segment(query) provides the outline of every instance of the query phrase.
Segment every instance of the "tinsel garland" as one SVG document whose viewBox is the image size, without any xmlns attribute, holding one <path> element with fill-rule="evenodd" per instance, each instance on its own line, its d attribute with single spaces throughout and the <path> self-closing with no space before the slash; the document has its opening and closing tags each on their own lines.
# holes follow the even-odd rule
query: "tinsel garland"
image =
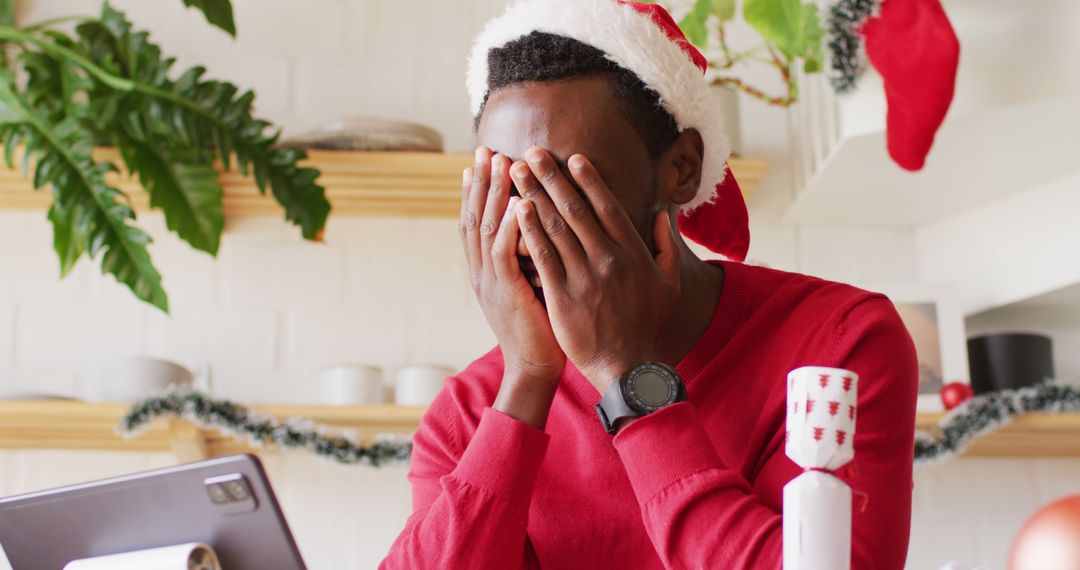
<svg viewBox="0 0 1080 570">
<path fill-rule="evenodd" d="M 866 68 L 862 52 L 862 39 L 858 31 L 868 18 L 877 13 L 881 0 L 837 0 L 830 8 L 827 20 L 828 36 L 828 46 L 831 53 L 831 62 L 832 74 L 829 81 L 838 93 L 850 92 Z"/>
<path fill-rule="evenodd" d="M 187 392 L 171 392 L 136 403 L 122 421 L 121 430 L 127 435 L 134 435 L 158 417 L 180 417 L 206 428 L 211 428 L 258 446 L 270 444 L 289 449 L 304 449 L 318 456 L 345 464 L 365 464 L 378 466 L 386 462 L 408 461 L 413 446 L 407 437 L 381 436 L 370 446 L 359 445 L 352 440 L 310 420 L 296 418 L 284 421 L 260 415 L 241 405 L 225 400 L 216 400 L 200 392 Z M 1007 390 L 975 396 L 946 414 L 933 435 L 922 430 L 916 433 L 914 455 L 917 466 L 939 462 L 964 452 L 975 437 L 994 431 L 1010 423 L 1013 417 L 1027 413 L 1053 413 L 1080 412 L 1080 388 L 1060 383 L 1046 383 L 1014 390 Z"/>
<path fill-rule="evenodd" d="M 386 462 L 405 461 L 410 457 L 412 449 L 411 438 L 395 436 L 377 436 L 371 446 L 360 445 L 346 436 L 308 420 L 300 419 L 280 420 L 255 413 L 244 406 L 223 400 L 217 400 L 196 391 L 185 392 L 173 391 L 137 402 L 122 421 L 121 430 L 125 435 L 134 435 L 157 417 L 180 417 L 204 428 L 210 428 L 239 439 L 244 438 L 254 446 L 273 445 L 287 449 L 302 449 L 342 464 L 363 464 L 378 466 Z"/>
<path fill-rule="evenodd" d="M 1028 413 L 1047 413 L 1080 412 L 1080 391 L 1077 387 L 1058 383 L 1045 383 L 1014 390 L 1006 390 L 975 396 L 952 410 L 943 418 L 938 427 L 938 433 L 933 435 L 921 431 L 916 433 L 915 446 L 915 464 L 925 464 L 938 462 L 966 451 L 974 437 L 994 431 L 1008 424 L 1016 415 Z"/>
</svg>

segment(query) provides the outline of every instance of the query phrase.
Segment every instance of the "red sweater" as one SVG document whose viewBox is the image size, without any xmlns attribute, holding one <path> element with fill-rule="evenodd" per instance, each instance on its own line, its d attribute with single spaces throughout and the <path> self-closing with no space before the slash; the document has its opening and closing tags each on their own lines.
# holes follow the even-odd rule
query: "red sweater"
<svg viewBox="0 0 1080 570">
<path fill-rule="evenodd" d="M 853 518 L 853 569 L 903 569 L 909 537 L 917 367 L 913 344 L 891 303 L 882 295 L 797 274 L 722 261 L 725 283 L 708 330 L 676 368 L 687 385 L 688 399 L 630 424 L 613 438 L 603 431 L 593 408 L 600 395 L 569 362 L 543 432 L 491 409 L 504 367 L 498 347 L 450 379 L 425 416 L 415 437 L 410 478 L 414 511 L 381 568 L 496 569 L 535 568 L 554 569 L 613 568 L 761 569 L 781 567 L 782 487 L 801 471 L 784 454 L 786 373 L 803 365 L 841 367 L 859 373 L 859 407 L 854 466 L 841 474 L 853 488 L 869 495 L 864 510 L 856 497 Z"/>
</svg>

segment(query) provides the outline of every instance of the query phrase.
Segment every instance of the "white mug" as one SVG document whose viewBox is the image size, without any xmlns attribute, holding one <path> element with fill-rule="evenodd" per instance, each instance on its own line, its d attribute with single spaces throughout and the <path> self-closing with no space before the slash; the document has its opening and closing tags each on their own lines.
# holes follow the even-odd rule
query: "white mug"
<svg viewBox="0 0 1080 570">
<path fill-rule="evenodd" d="M 374 366 L 343 364 L 333 366 L 324 370 L 320 377 L 321 397 L 323 404 L 334 405 L 380 404 L 385 402 L 382 370 Z"/>
<path fill-rule="evenodd" d="M 106 362 L 92 379 L 88 396 L 90 400 L 109 402 L 133 402 L 141 399 L 159 395 L 169 389 L 191 389 L 195 379 L 192 372 L 186 368 L 173 362 L 144 356 L 128 356 L 114 359 Z"/>
<path fill-rule="evenodd" d="M 446 367 L 419 365 L 401 367 L 397 372 L 396 379 L 395 404 L 403 406 L 422 406 L 431 404 L 443 387 L 447 377 L 453 375 L 454 371 Z"/>
</svg>

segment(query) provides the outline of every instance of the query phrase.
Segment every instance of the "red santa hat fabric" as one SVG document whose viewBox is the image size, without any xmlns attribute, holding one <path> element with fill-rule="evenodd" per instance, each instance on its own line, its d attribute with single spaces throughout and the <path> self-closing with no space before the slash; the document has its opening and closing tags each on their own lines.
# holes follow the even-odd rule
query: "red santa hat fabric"
<svg viewBox="0 0 1080 570">
<path fill-rule="evenodd" d="M 469 62 L 467 81 L 472 112 L 478 114 L 488 92 L 488 54 L 490 50 L 537 31 L 571 38 L 599 49 L 614 63 L 632 72 L 659 95 L 659 102 L 674 118 L 680 131 L 693 128 L 703 137 L 705 153 L 702 170 L 702 183 L 694 199 L 682 207 L 679 217 L 680 232 L 713 251 L 733 260 L 744 261 L 749 245 L 748 215 L 742 194 L 726 163 L 731 153 L 730 142 L 724 130 L 718 101 L 704 77 L 708 61 L 686 38 L 666 10 L 659 5 L 621 0 L 519 0 L 486 26 L 474 43 Z"/>
</svg>

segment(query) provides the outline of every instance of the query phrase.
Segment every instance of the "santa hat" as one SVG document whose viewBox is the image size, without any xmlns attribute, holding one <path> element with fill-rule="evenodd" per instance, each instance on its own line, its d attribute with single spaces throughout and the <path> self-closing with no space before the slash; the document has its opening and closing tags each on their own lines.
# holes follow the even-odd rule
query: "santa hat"
<svg viewBox="0 0 1080 570">
<path fill-rule="evenodd" d="M 488 93 L 488 52 L 536 31 L 574 39 L 600 50 L 611 61 L 634 74 L 647 86 L 659 95 L 659 102 L 674 118 L 680 132 L 692 128 L 701 134 L 705 146 L 701 184 L 695 197 L 681 208 L 679 219 L 680 232 L 717 253 L 738 261 L 745 259 L 749 244 L 749 230 L 746 206 L 737 183 L 728 170 L 726 162 L 731 152 L 730 142 L 724 130 L 718 100 L 704 77 L 708 61 L 686 38 L 666 10 L 659 5 L 621 0 L 519 0 L 487 25 L 475 41 L 469 61 L 467 81 L 473 115 L 478 115 Z"/>
</svg>

